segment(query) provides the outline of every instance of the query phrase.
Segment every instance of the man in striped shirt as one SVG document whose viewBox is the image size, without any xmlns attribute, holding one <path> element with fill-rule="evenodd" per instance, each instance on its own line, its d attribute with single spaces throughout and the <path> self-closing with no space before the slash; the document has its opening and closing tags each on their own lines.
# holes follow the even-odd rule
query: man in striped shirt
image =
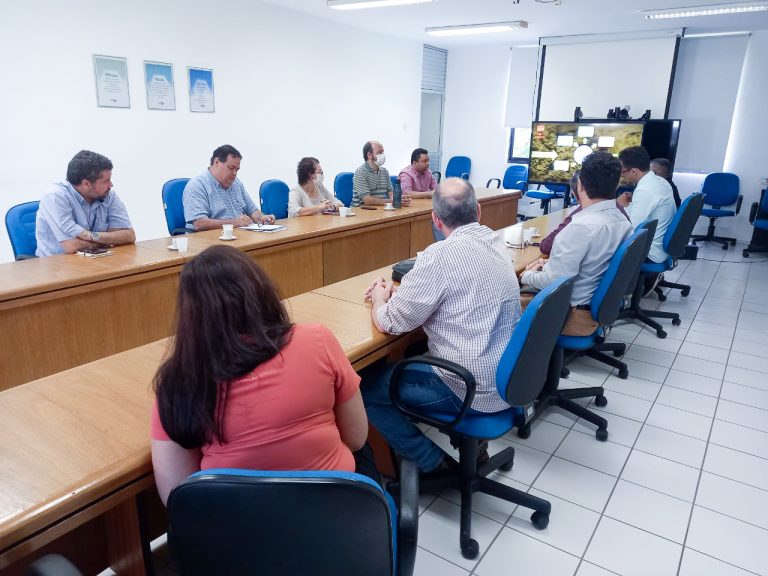
<svg viewBox="0 0 768 576">
<path fill-rule="evenodd" d="M 357 207 L 363 204 L 367 206 L 383 206 L 392 201 L 393 188 L 388 171 L 383 166 L 386 159 L 383 146 L 379 141 L 367 141 L 363 148 L 363 155 L 365 162 L 355 171 L 353 179 L 353 195 L 351 207 Z"/>
<path fill-rule="evenodd" d="M 401 334 L 422 327 L 427 336 L 430 354 L 458 363 L 468 369 L 476 378 L 477 390 L 470 410 L 486 413 L 502 411 L 510 407 L 497 392 L 495 374 L 501 356 L 521 315 L 519 286 L 508 251 L 499 235 L 479 223 L 480 209 L 470 182 L 457 178 L 448 178 L 438 186 L 433 196 L 432 222 L 447 238 L 427 247 L 395 291 L 392 283 L 380 278 L 374 281 L 364 296 L 372 301 L 372 319 L 382 333 Z M 414 460 L 423 473 L 451 467 L 451 459 L 390 403 L 389 380 L 394 365 L 376 365 L 364 371 L 361 389 L 369 418 L 397 452 Z M 431 410 L 455 415 L 461 406 L 466 392 L 463 382 L 453 375 L 425 365 L 414 365 L 405 370 L 401 387 L 403 400 L 414 406 L 429 405 Z"/>
</svg>

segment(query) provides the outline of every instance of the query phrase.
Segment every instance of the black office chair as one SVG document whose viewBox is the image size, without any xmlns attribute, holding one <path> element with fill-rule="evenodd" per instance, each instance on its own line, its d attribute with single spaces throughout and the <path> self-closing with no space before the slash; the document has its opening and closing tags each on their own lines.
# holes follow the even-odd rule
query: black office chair
<svg viewBox="0 0 768 576">
<path fill-rule="evenodd" d="M 284 576 L 292 575 L 335 576 L 346 574 L 363 574 L 373 576 L 411 576 L 414 567 L 418 526 L 418 470 L 413 462 L 403 459 L 400 470 L 401 486 L 399 506 L 371 478 L 353 473 L 326 471 L 297 471 L 273 472 L 226 469 L 208 470 L 193 474 L 172 491 L 168 500 L 170 549 L 185 576 L 235 575 Z"/>
<path fill-rule="evenodd" d="M 602 350 L 611 350 L 617 356 L 623 355 L 626 344 L 601 342 L 603 335 L 603 326 L 611 325 L 617 318 L 625 295 L 631 290 L 632 283 L 637 277 L 639 268 L 648 250 L 647 229 L 636 231 L 619 246 L 592 299 L 591 306 L 592 318 L 601 325 L 591 336 L 559 336 L 549 361 L 546 383 L 537 401 L 534 415 L 526 424 L 518 428 L 518 437 L 529 438 L 531 425 L 549 406 L 557 406 L 597 426 L 596 438 L 604 442 L 608 436 L 606 420 L 573 400 L 581 398 L 595 397 L 595 404 L 600 407 L 607 405 L 603 387 L 593 387 L 573 389 L 559 389 L 559 380 L 570 373 L 563 365 L 582 353 L 619 369 L 619 378 L 627 378 L 628 372 L 626 364 L 604 354 Z M 565 350 L 570 351 L 566 357 Z"/>
<path fill-rule="evenodd" d="M 446 471 L 421 482 L 421 490 L 432 491 L 454 488 L 461 493 L 460 547 L 464 558 L 475 559 L 479 552 L 479 545 L 471 536 L 472 493 L 481 492 L 536 510 L 530 518 L 535 528 L 544 529 L 549 524 L 550 502 L 485 477 L 496 469 L 511 470 L 514 457 L 514 448 L 509 447 L 478 466 L 477 458 L 480 441 L 501 437 L 514 427 L 523 426 L 529 409 L 544 385 L 548 360 L 558 335 L 562 329 L 568 311 L 573 282 L 571 278 L 563 277 L 540 292 L 527 307 L 516 327 L 499 363 L 496 373 L 497 391 L 513 407 L 497 413 L 468 412 L 475 394 L 476 382 L 472 374 L 460 365 L 440 358 L 425 355 L 405 359 L 396 366 L 390 381 L 390 394 L 394 405 L 413 420 L 426 423 L 449 435 L 459 447 L 460 471 Z M 455 414 L 430 411 L 427 407 L 412 407 L 401 399 L 399 389 L 404 370 L 411 364 L 425 364 L 438 367 L 454 374 L 463 380 L 467 390 L 461 409 Z M 395 491 L 400 487 L 394 482 L 390 488 Z"/>
</svg>

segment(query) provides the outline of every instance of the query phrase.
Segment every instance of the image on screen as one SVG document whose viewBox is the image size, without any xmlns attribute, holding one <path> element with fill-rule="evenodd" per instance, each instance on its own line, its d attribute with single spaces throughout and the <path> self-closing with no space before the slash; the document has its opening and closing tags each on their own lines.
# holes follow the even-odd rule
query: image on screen
<svg viewBox="0 0 768 576">
<path fill-rule="evenodd" d="M 642 122 L 602 123 L 534 122 L 532 126 L 529 174 L 529 183 L 552 184 L 567 184 L 575 171 L 579 169 L 585 158 L 595 151 L 608 152 L 616 156 L 626 147 L 641 145 L 644 126 Z"/>
</svg>

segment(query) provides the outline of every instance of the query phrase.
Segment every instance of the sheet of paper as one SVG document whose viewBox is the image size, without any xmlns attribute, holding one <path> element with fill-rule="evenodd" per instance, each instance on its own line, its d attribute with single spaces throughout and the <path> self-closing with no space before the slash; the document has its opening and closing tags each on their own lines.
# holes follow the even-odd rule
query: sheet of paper
<svg viewBox="0 0 768 576">
<path fill-rule="evenodd" d="M 241 229 L 253 231 L 266 232 L 273 232 L 283 230 L 285 229 L 285 226 L 274 224 L 258 224 L 254 223 L 247 226 L 239 227 Z"/>
</svg>

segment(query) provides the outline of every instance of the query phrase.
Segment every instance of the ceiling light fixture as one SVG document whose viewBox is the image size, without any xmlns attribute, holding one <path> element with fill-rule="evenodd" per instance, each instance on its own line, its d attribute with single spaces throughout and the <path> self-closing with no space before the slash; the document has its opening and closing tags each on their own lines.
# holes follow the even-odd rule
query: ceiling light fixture
<svg viewBox="0 0 768 576">
<path fill-rule="evenodd" d="M 387 7 L 427 3 L 429 3 L 435 0 L 327 0 L 327 7 L 338 10 L 350 10 Z"/>
<path fill-rule="evenodd" d="M 705 6 L 696 6 L 644 11 L 641 12 L 646 19 L 655 20 L 709 16 L 750 13 L 768 11 L 768 2 L 751 2 L 745 3 L 716 4 Z"/>
<path fill-rule="evenodd" d="M 426 28 L 425 32 L 433 36 L 439 37 L 458 36 L 507 32 L 520 29 L 524 29 L 528 27 L 527 21 L 510 21 L 508 22 L 503 22 L 480 24 L 434 27 Z"/>
</svg>

